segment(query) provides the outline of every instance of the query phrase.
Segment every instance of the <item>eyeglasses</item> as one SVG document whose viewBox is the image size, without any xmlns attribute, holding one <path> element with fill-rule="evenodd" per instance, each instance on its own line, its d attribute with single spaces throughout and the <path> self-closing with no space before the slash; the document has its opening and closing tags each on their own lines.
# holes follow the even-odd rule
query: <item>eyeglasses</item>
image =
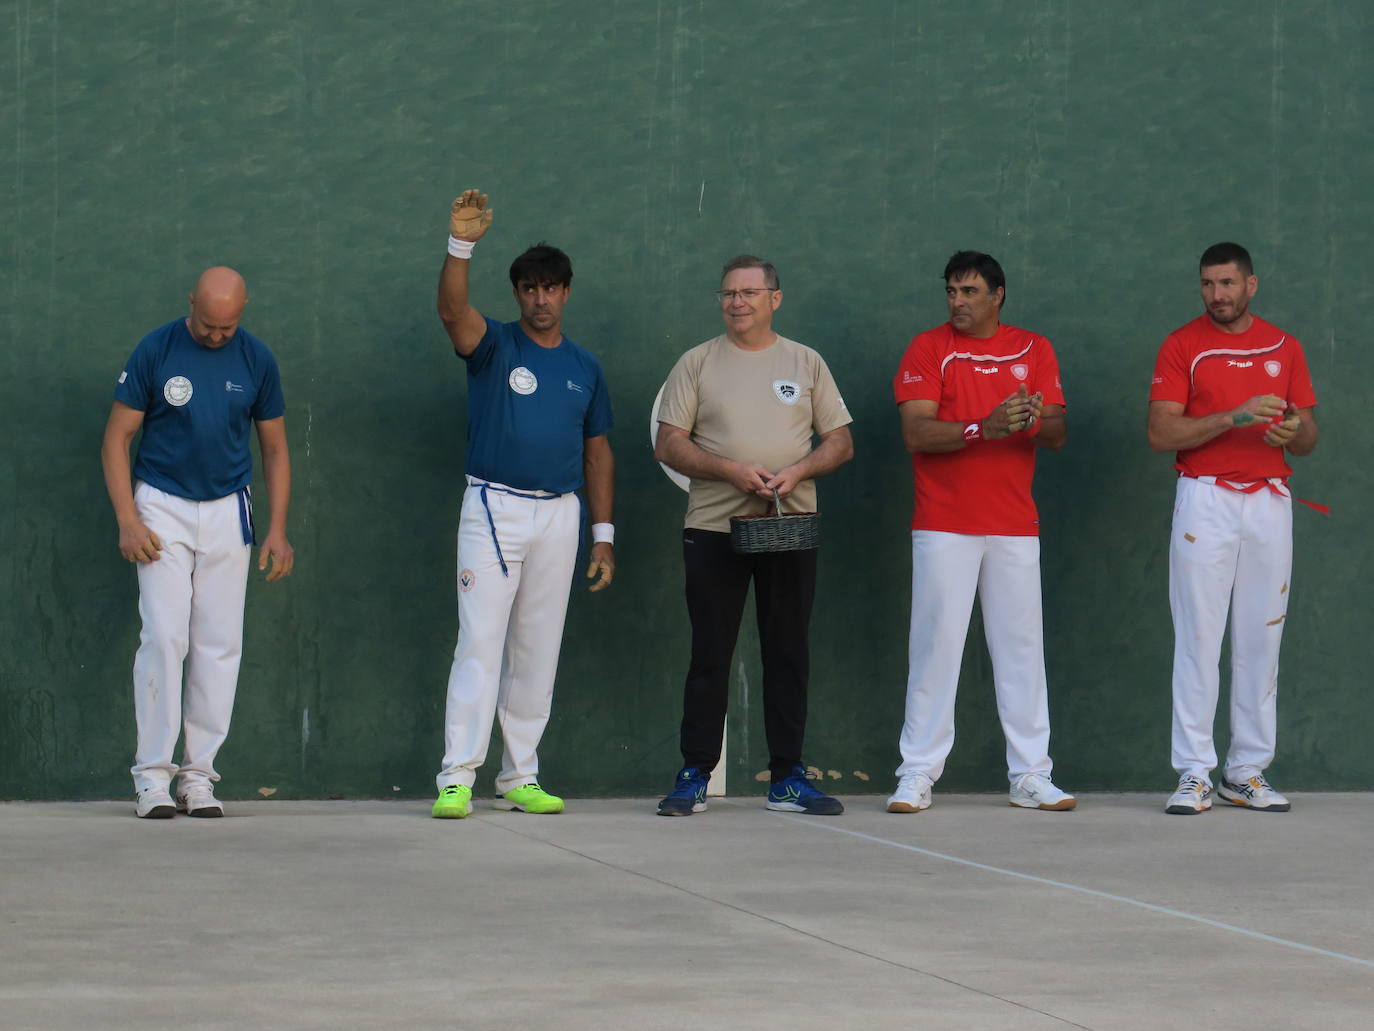
<svg viewBox="0 0 1374 1031">
<path fill-rule="evenodd" d="M 716 291 L 716 295 L 722 303 L 732 303 L 740 297 L 751 303 L 763 295 L 775 292 L 774 288 L 747 288 L 739 290 L 722 290 Z"/>
</svg>

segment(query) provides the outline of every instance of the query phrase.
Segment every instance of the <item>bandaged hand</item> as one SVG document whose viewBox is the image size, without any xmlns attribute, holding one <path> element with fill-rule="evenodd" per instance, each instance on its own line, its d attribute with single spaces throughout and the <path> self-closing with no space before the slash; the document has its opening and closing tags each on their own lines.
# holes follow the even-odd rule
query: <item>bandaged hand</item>
<svg viewBox="0 0 1374 1031">
<path fill-rule="evenodd" d="M 589 592 L 597 592 L 603 590 L 611 585 L 615 570 L 615 562 L 613 546 L 606 542 L 597 542 L 592 546 L 590 554 L 590 562 L 586 572 L 586 578 L 597 580 L 589 588 Z"/>
<path fill-rule="evenodd" d="M 1230 414 L 1233 427 L 1244 427 L 1270 421 L 1285 414 L 1284 401 L 1274 394 L 1254 396 Z"/>
<path fill-rule="evenodd" d="M 1027 428 L 1038 417 L 1039 409 L 1038 402 L 1033 402 L 1023 381 L 1015 394 L 1011 395 L 995 408 L 983 422 L 983 435 L 985 439 L 1000 439 Z"/>
<path fill-rule="evenodd" d="M 451 210 L 449 231 L 450 235 L 460 240 L 475 242 L 481 238 L 492 224 L 493 218 L 493 211 L 487 207 L 488 196 L 475 189 L 467 189 L 453 203 Z"/>
<path fill-rule="evenodd" d="M 1266 444 L 1273 447 L 1282 447 L 1288 444 L 1297 434 L 1301 426 L 1301 421 L 1295 406 L 1290 404 L 1283 414 L 1283 418 L 1273 423 L 1267 430 L 1263 439 Z"/>
</svg>

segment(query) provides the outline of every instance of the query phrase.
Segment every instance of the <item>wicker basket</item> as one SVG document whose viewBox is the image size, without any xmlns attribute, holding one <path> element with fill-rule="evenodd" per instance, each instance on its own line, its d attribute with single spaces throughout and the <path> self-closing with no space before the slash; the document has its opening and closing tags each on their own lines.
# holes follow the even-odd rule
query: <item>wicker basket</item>
<svg viewBox="0 0 1374 1031">
<path fill-rule="evenodd" d="M 781 510 L 781 501 L 775 489 L 773 495 L 775 513 L 730 518 L 732 549 L 739 553 L 772 553 L 815 549 L 819 542 L 819 514 L 814 512 L 784 514 Z"/>
</svg>

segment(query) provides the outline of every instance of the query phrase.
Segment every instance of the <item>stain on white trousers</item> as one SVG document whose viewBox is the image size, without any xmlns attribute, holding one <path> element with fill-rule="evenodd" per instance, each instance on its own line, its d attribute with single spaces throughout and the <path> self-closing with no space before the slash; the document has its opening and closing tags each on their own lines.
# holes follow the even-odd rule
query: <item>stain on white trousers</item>
<svg viewBox="0 0 1374 1031">
<path fill-rule="evenodd" d="M 972 535 L 932 531 L 912 531 L 912 601 L 905 719 L 899 744 L 903 760 L 896 774 L 920 772 L 937 782 L 954 743 L 956 690 L 975 593 L 979 599 L 992 667 L 999 716 L 1006 741 L 1006 759 L 1010 781 L 1028 772 L 1050 777 L 1052 766 L 1048 751 L 1050 729 L 1043 644 L 1039 538 L 1022 536 Z"/>
<path fill-rule="evenodd" d="M 495 787 L 499 794 L 538 778 L 537 748 L 549 718 L 565 618 L 577 554 L 581 506 L 576 494 L 535 498 L 510 493 L 498 484 L 488 484 L 485 507 L 481 482 L 470 477 L 462 502 L 457 548 L 459 634 L 447 686 L 444 760 L 436 781 L 439 788 L 454 784 L 471 786 L 487 754 L 494 719 L 501 729 L 505 753 Z"/>
<path fill-rule="evenodd" d="M 1239 782 L 1264 771 L 1273 760 L 1276 744 L 1276 702 L 1280 646 L 1287 609 L 1292 558 L 1292 501 L 1263 485 L 1250 493 L 1241 493 L 1198 478 L 1179 477 L 1170 545 L 1170 601 L 1174 627 L 1172 763 L 1179 776 L 1190 773 L 1206 779 L 1218 764 L 1212 729 L 1219 693 L 1219 660 L 1229 611 L 1231 629 L 1230 742 L 1224 769 L 1227 779 Z"/>
<path fill-rule="evenodd" d="M 137 733 L 135 764 L 131 769 L 136 790 L 168 789 L 172 778 L 180 773 L 181 785 L 220 780 L 213 764 L 229 730 L 240 664 L 246 585 L 251 549 L 245 542 L 239 494 L 201 503 L 172 495 L 141 481 L 135 484 L 134 499 L 139 518 L 163 544 L 158 561 L 137 564 L 142 635 L 132 669 Z M 172 762 L 176 741 L 184 731 L 181 765 Z"/>
</svg>

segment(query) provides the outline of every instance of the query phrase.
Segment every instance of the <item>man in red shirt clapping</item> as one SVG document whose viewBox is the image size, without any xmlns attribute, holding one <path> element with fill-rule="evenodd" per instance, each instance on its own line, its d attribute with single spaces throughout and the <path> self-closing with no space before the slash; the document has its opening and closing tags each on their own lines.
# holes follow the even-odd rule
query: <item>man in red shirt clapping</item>
<svg viewBox="0 0 1374 1031">
<path fill-rule="evenodd" d="M 954 705 L 961 660 L 975 593 L 980 598 L 1006 749 L 1012 806 L 1061 811 L 1073 809 L 1077 801 L 1052 783 L 1046 677 L 1043 652 L 1038 517 L 1031 490 L 1037 448 L 1061 449 L 1066 439 L 1063 393 L 1054 349 L 1045 337 L 1000 322 L 1006 280 L 998 261 L 986 254 L 965 250 L 952 256 L 944 271 L 950 322 L 914 337 L 893 380 L 904 442 L 913 459 L 915 509 L 912 525 L 913 571 L 908 680 L 897 789 L 888 801 L 888 812 L 912 813 L 927 809 L 954 739 Z"/>
<path fill-rule="evenodd" d="M 1211 773 L 1218 763 L 1212 735 L 1219 685 L 1219 658 L 1229 607 L 1231 619 L 1231 740 L 1218 791 L 1225 801 L 1258 811 L 1286 812 L 1291 803 L 1268 783 L 1263 773 L 1275 755 L 1278 658 L 1288 599 L 1292 552 L 1288 454 L 1307 455 L 1316 447 L 1315 396 L 1302 347 L 1297 339 L 1248 311 L 1258 285 L 1249 252 L 1233 242 L 1208 247 L 1200 259 L 1201 293 L 1207 312 L 1168 335 L 1158 354 L 1150 396 L 1148 438 L 1154 451 L 1175 451 L 1179 475 L 1170 548 L 1170 600 L 1174 629 L 1172 761 L 1181 781 L 1165 807 L 1169 814 L 1198 814 L 1212 807 Z"/>
</svg>

